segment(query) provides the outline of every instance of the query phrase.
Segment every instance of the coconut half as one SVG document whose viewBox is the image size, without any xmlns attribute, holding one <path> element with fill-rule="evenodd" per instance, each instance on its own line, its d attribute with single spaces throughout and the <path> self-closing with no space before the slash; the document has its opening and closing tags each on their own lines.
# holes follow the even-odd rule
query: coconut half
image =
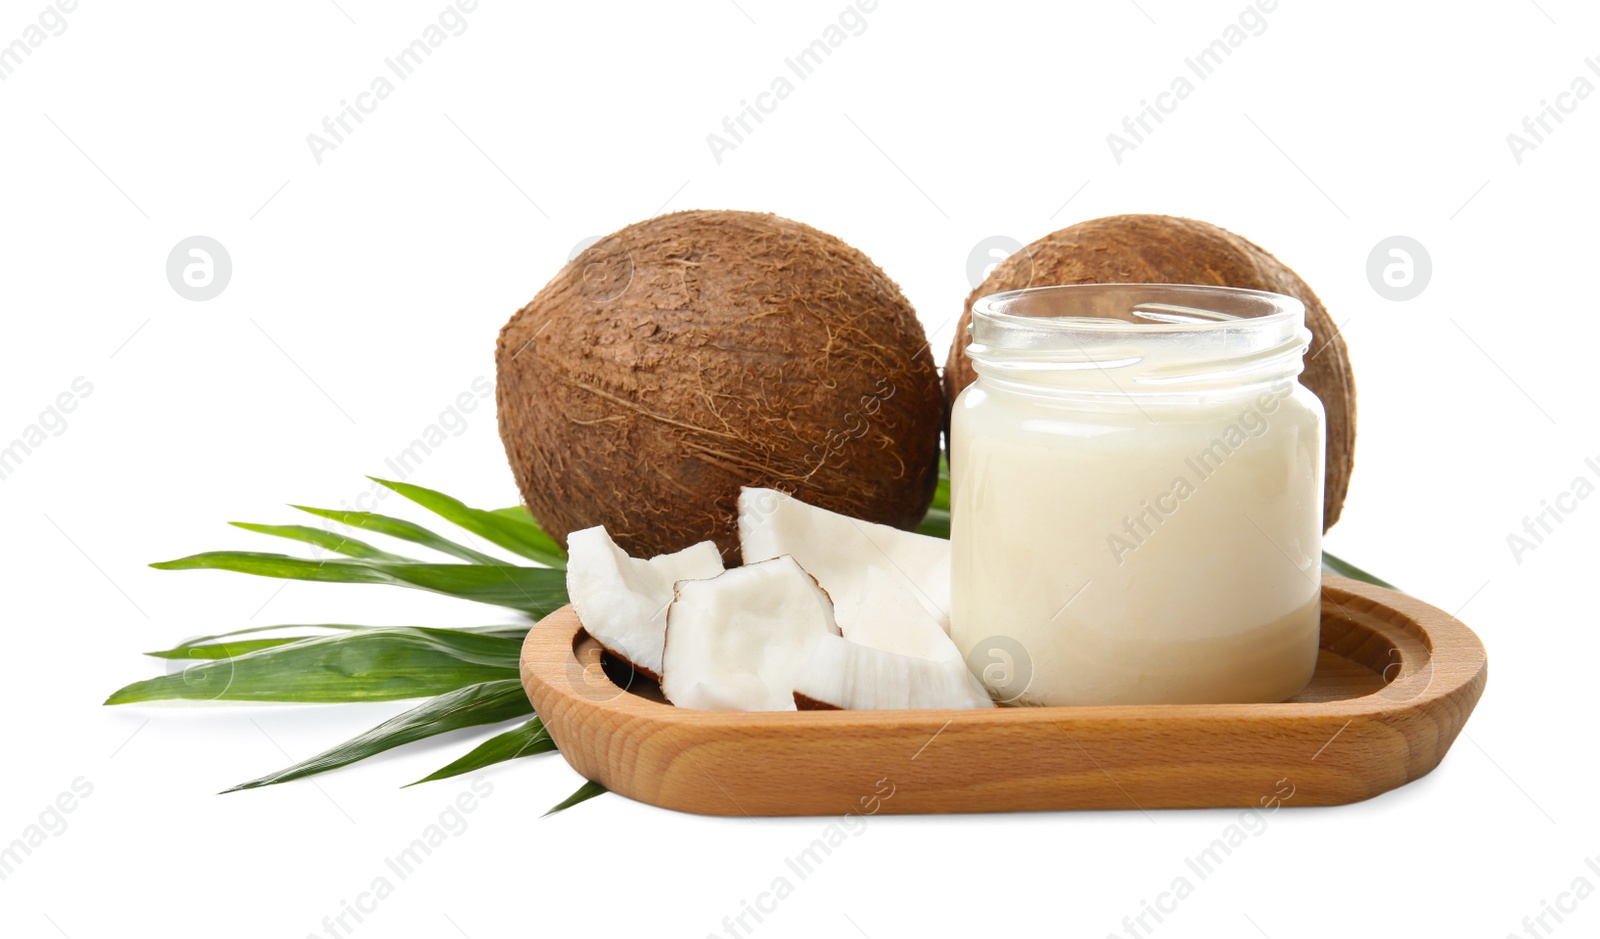
<svg viewBox="0 0 1600 939">
<path fill-rule="evenodd" d="M 743 560 L 747 565 L 788 554 L 815 577 L 834 600 L 841 629 L 847 632 L 860 625 L 856 618 L 861 608 L 869 569 L 877 567 L 910 593 L 947 634 L 950 626 L 951 551 L 949 541 L 857 519 L 810 505 L 773 489 L 744 487 L 739 498 L 739 533 Z"/>
<path fill-rule="evenodd" d="M 995 706 L 983 686 L 960 659 L 951 662 L 894 653 L 841 638 L 824 637 L 813 643 L 794 683 L 794 701 L 798 709 L 890 710 L 895 709 L 981 709 Z"/>
<path fill-rule="evenodd" d="M 661 678 L 667 613 L 674 596 L 674 586 L 678 581 L 716 577 L 723 569 L 720 552 L 712 541 L 702 542 L 678 552 L 645 559 L 634 558 L 618 547 L 604 528 L 599 526 L 571 533 L 568 538 L 567 584 L 569 597 L 585 630 L 610 653 L 653 679 Z"/>
<path fill-rule="evenodd" d="M 680 582 L 668 612 L 661 689 L 668 700 L 679 707 L 721 711 L 777 711 L 797 709 L 792 693 L 811 646 L 821 639 L 839 639 L 830 597 L 793 558 L 781 557 L 725 571 L 710 579 Z"/>
</svg>

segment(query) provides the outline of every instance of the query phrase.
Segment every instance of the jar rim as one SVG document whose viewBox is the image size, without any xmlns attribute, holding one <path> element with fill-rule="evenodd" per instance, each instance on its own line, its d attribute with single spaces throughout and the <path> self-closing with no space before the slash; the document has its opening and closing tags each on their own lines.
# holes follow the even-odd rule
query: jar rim
<svg viewBox="0 0 1600 939">
<path fill-rule="evenodd" d="M 1289 295 L 1262 290 L 1209 285 L 1121 282 L 1030 287 L 984 295 L 972 304 L 973 321 L 981 316 L 997 325 L 1064 331 L 1110 332 L 1133 331 L 1143 335 L 1216 331 L 1248 325 L 1266 328 L 1285 322 L 1303 322 L 1305 303 Z M 1036 305 L 1060 307 L 1089 303 L 1097 296 L 1111 301 L 1119 295 L 1138 295 L 1141 299 L 1129 303 L 1125 315 L 1142 319 L 1047 312 L 1022 312 L 1017 308 Z M 1181 303 L 1184 299 L 1209 303 L 1209 308 Z"/>
<path fill-rule="evenodd" d="M 1117 283 L 1034 287 L 988 295 L 973 303 L 966 354 L 980 379 L 1064 394 L 1176 394 L 1233 387 L 1241 389 L 1298 375 L 1312 334 L 1305 326 L 1305 305 L 1295 297 L 1259 290 L 1202 285 Z"/>
</svg>

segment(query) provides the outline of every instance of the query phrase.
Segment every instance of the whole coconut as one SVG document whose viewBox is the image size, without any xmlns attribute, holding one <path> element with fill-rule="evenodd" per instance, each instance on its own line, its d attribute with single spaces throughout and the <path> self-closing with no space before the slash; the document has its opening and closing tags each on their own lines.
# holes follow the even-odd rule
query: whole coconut
<svg viewBox="0 0 1600 939">
<path fill-rule="evenodd" d="M 1322 401 L 1326 414 L 1327 439 L 1324 515 L 1325 531 L 1339 519 L 1352 468 L 1356 415 L 1356 393 L 1346 345 L 1322 303 L 1303 280 L 1264 249 L 1222 228 L 1196 220 L 1160 215 L 1121 215 L 1086 221 L 1041 238 L 997 264 L 982 284 L 968 295 L 943 377 L 950 402 L 976 377 L 965 349 L 970 340 L 967 331 L 974 300 L 993 293 L 1027 287 L 1093 283 L 1153 283 L 1214 285 L 1271 291 L 1299 298 L 1306 307 L 1306 324 L 1313 335 L 1300 381 Z"/>
<path fill-rule="evenodd" d="M 936 485 L 943 393 L 924 331 L 898 286 L 862 253 L 829 234 L 775 215 L 732 211 L 685 211 L 630 225 L 584 250 L 504 326 L 497 347 L 499 429 L 528 510 L 562 543 L 569 532 L 603 524 L 618 544 L 635 556 L 657 555 L 713 538 L 730 564 L 738 561 L 737 505 L 740 486 L 779 488 L 820 507 L 908 529 L 924 517 Z"/>
</svg>

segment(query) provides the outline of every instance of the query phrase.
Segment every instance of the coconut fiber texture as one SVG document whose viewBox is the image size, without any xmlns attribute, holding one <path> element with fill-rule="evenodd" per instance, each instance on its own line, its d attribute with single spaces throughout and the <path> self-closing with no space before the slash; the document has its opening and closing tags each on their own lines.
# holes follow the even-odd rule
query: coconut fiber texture
<svg viewBox="0 0 1600 939">
<path fill-rule="evenodd" d="M 601 524 L 634 556 L 652 556 L 713 538 L 730 564 L 738 562 L 737 505 L 740 486 L 773 487 L 830 510 L 908 529 L 923 519 L 936 485 L 944 395 L 924 331 L 898 286 L 861 252 L 829 234 L 775 215 L 729 211 L 685 211 L 630 225 L 584 250 L 504 326 L 497 346 L 497 398 L 501 437 L 528 510 L 555 536 Z"/>
<path fill-rule="evenodd" d="M 1356 393 L 1346 345 L 1321 301 L 1303 280 L 1264 249 L 1235 234 L 1206 222 L 1161 215 L 1122 215 L 1087 221 L 1042 237 L 997 265 L 983 283 L 969 294 L 946 365 L 944 380 L 950 401 L 976 377 L 965 349 L 970 340 L 967 330 L 974 301 L 989 294 L 1028 287 L 1094 283 L 1149 283 L 1214 285 L 1271 291 L 1296 297 L 1304 303 L 1312 337 L 1301 382 L 1321 399 L 1326 413 L 1327 440 L 1324 512 L 1325 531 L 1339 519 L 1352 468 L 1356 423 Z"/>
</svg>

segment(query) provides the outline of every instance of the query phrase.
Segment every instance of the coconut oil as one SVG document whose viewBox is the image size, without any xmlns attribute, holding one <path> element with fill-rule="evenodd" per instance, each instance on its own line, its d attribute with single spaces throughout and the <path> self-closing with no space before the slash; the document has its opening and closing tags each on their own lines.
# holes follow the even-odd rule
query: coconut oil
<svg viewBox="0 0 1600 939">
<path fill-rule="evenodd" d="M 974 304 L 969 353 L 979 377 L 954 403 L 951 426 L 952 510 L 952 637 L 996 698 L 1018 704 L 1051 705 L 1264 702 L 1290 698 L 1308 683 L 1318 658 L 1324 418 L 1320 401 L 1298 381 L 1309 336 L 1299 300 L 1257 291 L 1166 285 L 1084 285 L 1021 290 L 987 297 Z"/>
</svg>

